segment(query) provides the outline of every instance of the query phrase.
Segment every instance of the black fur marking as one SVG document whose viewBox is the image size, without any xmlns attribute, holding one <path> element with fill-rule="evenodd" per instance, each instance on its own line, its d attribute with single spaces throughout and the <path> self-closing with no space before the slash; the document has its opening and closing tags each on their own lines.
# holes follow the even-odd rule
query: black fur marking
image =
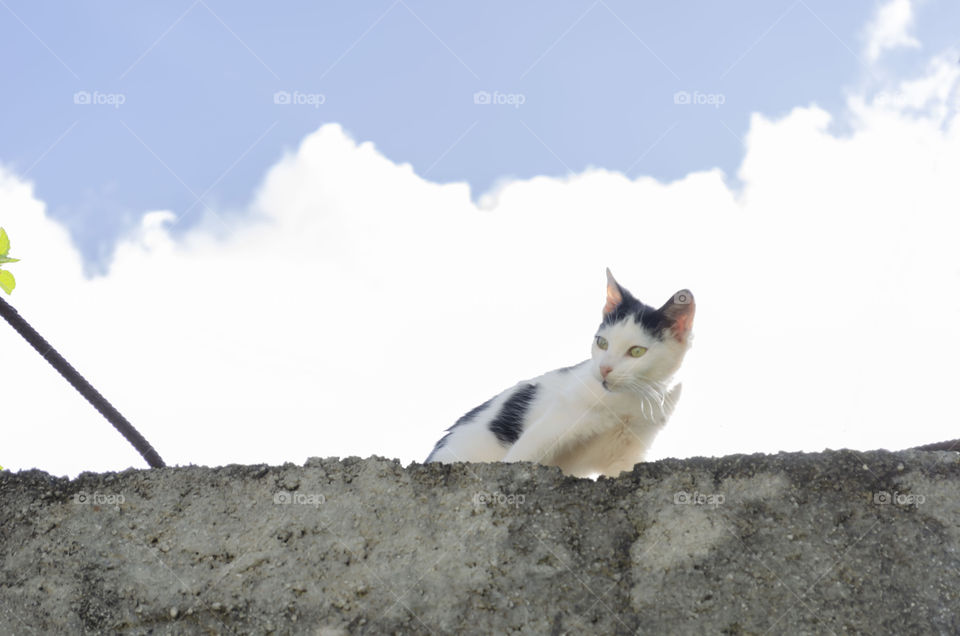
<svg viewBox="0 0 960 636">
<path fill-rule="evenodd" d="M 665 316 L 656 308 L 646 305 L 634 297 L 625 289 L 621 287 L 622 301 L 614 310 L 605 315 L 601 327 L 615 324 L 632 316 L 635 322 L 640 323 L 645 331 L 662 341 L 664 330 L 672 326 L 672 321 Z"/>
<path fill-rule="evenodd" d="M 523 430 L 524 418 L 529 407 L 536 394 L 538 388 L 536 384 L 528 383 L 516 389 L 503 405 L 499 413 L 489 424 L 489 428 L 501 443 L 505 445 L 513 444 L 519 437 Z"/>
<path fill-rule="evenodd" d="M 453 430 L 457 427 L 473 420 L 477 415 L 490 406 L 496 396 L 494 396 L 478 406 L 474 408 L 462 416 L 450 427 L 446 430 L 445 434 L 437 443 L 425 461 L 430 462 L 434 454 L 445 445 Z"/>
</svg>

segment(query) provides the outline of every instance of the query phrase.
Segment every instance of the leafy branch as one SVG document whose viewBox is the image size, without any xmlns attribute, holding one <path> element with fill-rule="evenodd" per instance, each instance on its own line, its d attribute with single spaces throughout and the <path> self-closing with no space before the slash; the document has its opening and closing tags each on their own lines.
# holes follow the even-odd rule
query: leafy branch
<svg viewBox="0 0 960 636">
<path fill-rule="evenodd" d="M 0 315 L 45 359 L 113 425 L 140 453 L 151 467 L 157 468 L 165 466 L 163 460 L 144 437 L 81 375 L 34 329 L 19 314 L 7 301 L 0 297 Z M 19 260 L 8 256 L 10 245 L 9 239 L 4 229 L 0 227 L 0 264 L 13 263 Z M 13 275 L 8 271 L 0 269 L 0 286 L 9 296 L 16 284 Z"/>
<path fill-rule="evenodd" d="M 18 262 L 19 260 L 8 256 L 10 245 L 9 239 L 4 229 L 0 227 L 0 265 L 8 263 Z M 0 269 L 0 288 L 8 294 L 11 294 L 16 284 L 13 274 L 6 270 Z"/>
</svg>

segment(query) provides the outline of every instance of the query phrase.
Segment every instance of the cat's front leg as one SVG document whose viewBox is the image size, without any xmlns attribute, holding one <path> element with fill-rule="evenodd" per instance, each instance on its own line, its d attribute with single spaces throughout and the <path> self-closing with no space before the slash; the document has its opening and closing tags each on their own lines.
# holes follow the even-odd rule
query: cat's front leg
<svg viewBox="0 0 960 636">
<path fill-rule="evenodd" d="M 528 461 L 550 465 L 562 449 L 563 439 L 566 432 L 566 419 L 555 410 L 530 423 L 509 449 L 502 461 L 507 462 L 517 462 Z"/>
<path fill-rule="evenodd" d="M 541 434 L 533 429 L 524 433 L 508 450 L 502 461 L 507 462 L 521 462 L 525 461 L 544 464 L 548 464 L 550 460 L 555 454 L 556 439 L 552 436 Z"/>
</svg>

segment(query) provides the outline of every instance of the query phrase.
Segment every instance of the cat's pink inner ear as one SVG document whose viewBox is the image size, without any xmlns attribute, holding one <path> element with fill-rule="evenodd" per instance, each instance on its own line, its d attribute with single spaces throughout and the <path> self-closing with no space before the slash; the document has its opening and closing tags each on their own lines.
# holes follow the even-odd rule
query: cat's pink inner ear
<svg viewBox="0 0 960 636">
<path fill-rule="evenodd" d="M 615 310 L 621 303 L 623 299 L 619 286 L 613 277 L 609 269 L 607 269 L 606 303 L 603 310 L 603 315 L 605 316 Z"/>
<path fill-rule="evenodd" d="M 678 341 L 684 342 L 691 330 L 695 313 L 695 304 L 691 293 L 687 290 L 683 290 L 679 292 L 669 301 L 661 309 L 673 322 L 670 328 L 672 332 Z"/>
<path fill-rule="evenodd" d="M 694 313 L 692 305 L 689 304 L 690 310 L 683 313 L 676 317 L 675 321 L 671 328 L 671 329 L 678 341 L 683 342 L 691 331 Z"/>
</svg>

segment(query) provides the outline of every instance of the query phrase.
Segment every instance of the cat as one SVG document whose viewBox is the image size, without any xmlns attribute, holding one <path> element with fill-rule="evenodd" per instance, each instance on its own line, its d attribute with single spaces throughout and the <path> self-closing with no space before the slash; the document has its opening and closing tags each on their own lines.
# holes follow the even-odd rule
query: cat
<svg viewBox="0 0 960 636">
<path fill-rule="evenodd" d="M 695 305 L 691 291 L 685 289 L 676 293 L 659 309 L 643 304 L 617 282 L 607 268 L 606 302 L 602 321 L 594 337 L 591 358 L 576 365 L 551 371 L 513 386 L 466 413 L 439 440 L 425 462 L 459 462 L 528 461 L 560 467 L 564 473 L 582 477 L 597 474 L 615 477 L 641 461 L 653 440 L 675 408 L 682 386 L 671 382 L 691 344 Z"/>
</svg>

